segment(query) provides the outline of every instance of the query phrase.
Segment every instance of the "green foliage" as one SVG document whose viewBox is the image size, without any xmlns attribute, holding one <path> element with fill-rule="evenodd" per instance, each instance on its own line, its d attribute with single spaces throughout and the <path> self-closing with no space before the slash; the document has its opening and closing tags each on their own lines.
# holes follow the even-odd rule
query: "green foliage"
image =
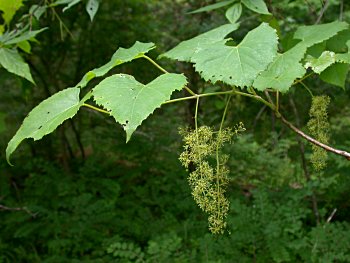
<svg viewBox="0 0 350 263">
<path fill-rule="evenodd" d="M 272 62 L 277 53 L 277 35 L 274 29 L 273 29 L 265 23 L 262 24 L 248 33 L 239 45 L 235 46 L 229 46 L 224 42 L 215 43 L 202 50 L 199 50 L 192 58 L 195 64 L 195 68 L 206 81 L 209 80 L 214 83 L 218 81 L 221 81 L 230 85 L 239 87 L 250 86 L 261 71 L 265 70 L 268 65 Z"/>
<path fill-rule="evenodd" d="M 23 123 L 9 143 L 6 149 L 6 159 L 10 164 L 10 157 L 11 155 L 22 141 L 27 138 L 32 138 L 35 140 L 39 140 L 44 136 L 54 131 L 64 121 L 74 116 L 85 101 L 89 96 L 81 101 L 79 97 L 80 89 L 76 88 L 69 88 L 55 94 L 51 97 L 45 100 L 33 109 L 24 120 Z"/>
<path fill-rule="evenodd" d="M 180 74 L 165 73 L 146 85 L 141 84 L 131 76 L 123 74 L 114 75 L 105 79 L 94 88 L 92 93 L 97 104 L 101 105 L 108 110 L 115 120 L 121 124 L 126 132 L 127 136 L 126 141 L 129 141 L 131 136 L 136 129 L 156 108 L 160 107 L 162 103 L 169 99 L 171 94 L 176 90 L 181 90 L 187 83 L 185 76 Z"/>
<path fill-rule="evenodd" d="M 32 78 L 28 64 L 24 62 L 22 58 L 17 51 L 18 50 L 5 48 L 0 48 L 0 63 L 4 68 L 10 72 L 20 76 L 28 80 L 33 83 L 34 83 L 33 79 Z"/>
<path fill-rule="evenodd" d="M 242 4 L 243 4 L 248 8 L 253 11 L 260 14 L 270 15 L 270 12 L 269 12 L 265 3 L 264 0 L 242 0 Z"/>
<path fill-rule="evenodd" d="M 136 41 L 134 45 L 128 49 L 122 48 L 118 48 L 116 52 L 113 55 L 110 61 L 104 65 L 100 67 L 87 72 L 81 80 L 76 86 L 77 87 L 83 88 L 94 78 L 103 76 L 109 72 L 113 68 L 124 63 L 126 63 L 141 57 L 146 53 L 155 48 L 154 43 L 144 43 Z"/>
<path fill-rule="evenodd" d="M 219 43 L 225 43 L 226 41 L 224 40 L 225 36 L 239 28 L 238 27 L 238 24 L 227 24 L 220 26 L 209 31 L 199 35 L 191 39 L 180 42 L 177 46 L 170 50 L 160 56 L 160 58 L 165 57 L 172 59 L 175 59 L 179 61 L 193 62 L 192 59 L 194 55 L 202 50 L 204 50 L 212 44 Z"/>
<path fill-rule="evenodd" d="M 233 5 L 228 9 L 227 10 L 225 14 L 226 18 L 232 23 L 236 23 L 239 18 L 240 18 L 242 11 L 242 7 L 241 3 L 237 3 Z"/>
</svg>

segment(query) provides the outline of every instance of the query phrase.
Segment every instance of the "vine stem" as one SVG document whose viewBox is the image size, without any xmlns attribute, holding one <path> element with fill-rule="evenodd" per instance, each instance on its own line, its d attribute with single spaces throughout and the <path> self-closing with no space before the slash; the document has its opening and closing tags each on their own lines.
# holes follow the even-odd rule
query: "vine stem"
<svg viewBox="0 0 350 263">
<path fill-rule="evenodd" d="M 349 160 L 350 160 L 350 153 L 346 152 L 347 151 L 337 149 L 330 146 L 322 143 L 311 137 L 303 132 L 297 128 L 291 123 L 285 119 L 281 114 L 280 117 L 280 118 L 283 123 L 299 135 L 310 142 L 328 151 L 344 157 Z"/>
<path fill-rule="evenodd" d="M 82 106 L 89 108 L 102 113 L 106 114 L 111 115 L 110 112 L 99 108 L 91 105 L 89 104 L 83 103 Z"/>
<path fill-rule="evenodd" d="M 166 74 L 166 73 L 170 73 L 162 67 L 156 62 L 151 58 L 144 54 L 141 57 L 146 59 L 147 60 L 153 65 L 161 71 Z M 191 90 L 191 89 L 186 86 L 184 87 L 191 95 L 196 96 L 197 94 Z"/>
</svg>

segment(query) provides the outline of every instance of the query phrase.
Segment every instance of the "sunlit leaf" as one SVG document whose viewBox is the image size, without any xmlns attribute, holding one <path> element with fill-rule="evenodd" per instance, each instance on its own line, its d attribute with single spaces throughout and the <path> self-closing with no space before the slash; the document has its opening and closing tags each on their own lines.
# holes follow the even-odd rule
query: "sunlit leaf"
<svg viewBox="0 0 350 263">
<path fill-rule="evenodd" d="M 335 53 L 330 51 L 324 51 L 321 55 L 320 57 L 316 58 L 309 56 L 306 58 L 306 62 L 304 66 L 305 68 L 309 68 L 310 66 L 314 72 L 319 74 L 331 65 L 335 63 L 336 62 Z"/>
<path fill-rule="evenodd" d="M 145 85 L 135 80 L 133 76 L 122 74 L 117 74 L 107 78 L 100 82 L 93 90 L 93 95 L 97 104 L 101 105 L 110 112 L 117 122 L 121 124 L 126 132 L 127 136 L 126 140 L 128 141 L 135 130 L 155 109 L 161 106 L 161 104 L 168 100 L 173 91 L 182 89 L 187 83 L 185 76 L 181 74 L 174 74 L 168 73 L 160 76 L 151 82 Z"/>
<path fill-rule="evenodd" d="M 22 6 L 23 6 L 22 2 L 24 1 L 22 0 L 0 0 L 0 9 L 2 12 L 2 17 L 7 25 L 10 22 L 18 9 Z"/>
</svg>

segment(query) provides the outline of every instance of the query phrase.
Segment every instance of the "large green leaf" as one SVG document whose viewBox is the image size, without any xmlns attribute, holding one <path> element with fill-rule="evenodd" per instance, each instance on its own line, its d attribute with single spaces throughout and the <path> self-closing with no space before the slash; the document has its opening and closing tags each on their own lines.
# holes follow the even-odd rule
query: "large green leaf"
<svg viewBox="0 0 350 263">
<path fill-rule="evenodd" d="M 120 48 L 115 52 L 110 61 L 106 64 L 98 68 L 92 70 L 86 73 L 82 79 L 76 86 L 82 88 L 86 86 L 91 79 L 105 75 L 109 71 L 113 68 L 119 65 L 133 60 L 141 57 L 146 53 L 156 47 L 153 43 L 144 43 L 136 41 L 134 45 L 128 49 Z"/>
<path fill-rule="evenodd" d="M 311 67 L 314 72 L 319 74 L 331 65 L 335 63 L 336 61 L 336 57 L 334 52 L 329 51 L 325 51 L 317 58 L 315 58 L 311 56 L 306 57 L 306 62 L 304 66 L 306 68 L 307 68 Z"/>
<path fill-rule="evenodd" d="M 324 81 L 333 85 L 340 87 L 344 89 L 345 85 L 346 78 L 348 74 L 349 70 L 349 66 L 348 64 L 340 63 L 336 63 L 329 67 L 320 74 L 320 78 Z"/>
<path fill-rule="evenodd" d="M 227 35 L 235 30 L 239 27 L 239 24 L 226 24 L 199 35 L 191 39 L 184 41 L 180 43 L 175 47 L 167 52 L 161 55 L 160 57 L 166 57 L 171 59 L 175 59 L 180 61 L 184 61 L 191 62 L 191 59 L 195 53 L 208 47 L 210 44 L 222 41 L 225 37 Z"/>
<path fill-rule="evenodd" d="M 264 1 L 262 0 L 242 0 L 241 2 L 249 9 L 257 13 L 264 14 L 270 14 Z"/>
<path fill-rule="evenodd" d="M 8 162 L 10 163 L 10 156 L 24 139 L 31 138 L 38 140 L 44 136 L 52 132 L 64 121 L 74 116 L 77 112 L 79 108 L 86 99 L 80 101 L 79 97 L 80 89 L 78 88 L 69 88 L 55 94 L 42 102 L 33 109 L 24 120 L 23 123 L 15 135 L 8 144 L 6 151 L 6 157 Z"/>
<path fill-rule="evenodd" d="M 156 108 L 160 107 L 162 103 L 169 99 L 173 91 L 182 89 L 187 83 L 185 76 L 181 74 L 174 74 L 168 73 L 160 76 L 146 85 L 138 82 L 132 76 L 124 74 L 117 74 L 107 78 L 100 82 L 93 90 L 93 95 L 97 104 L 101 105 L 108 110 L 115 119 L 115 120 L 121 124 L 126 132 L 127 136 L 126 140 L 129 141 L 132 134 L 136 129 Z"/>
<path fill-rule="evenodd" d="M 268 88 L 271 88 L 282 92 L 286 92 L 293 83 L 296 78 L 300 78 L 304 75 L 306 71 L 300 62 L 301 59 L 303 58 L 307 48 L 301 44 L 297 44 L 297 45 L 283 54 L 279 54 L 272 64 L 269 65 L 268 69 L 260 74 L 254 82 L 253 86 L 258 90 L 262 91 Z"/>
<path fill-rule="evenodd" d="M 188 12 L 192 14 L 195 13 L 205 12 L 209 11 L 224 7 L 225 6 L 229 5 L 235 1 L 236 0 L 227 0 L 225 1 L 220 1 L 214 4 L 208 5 L 190 12 Z"/>
<path fill-rule="evenodd" d="M 317 25 L 307 26 L 302 26 L 298 28 L 294 35 L 294 38 L 302 40 L 306 46 L 307 45 L 309 47 L 315 44 L 320 43 L 334 36 L 339 32 L 344 30 L 348 28 L 348 23 L 344 22 L 335 21 L 331 23 Z"/>
<path fill-rule="evenodd" d="M 34 83 L 33 79 L 32 78 L 28 64 L 24 62 L 24 61 L 20 55 L 18 54 L 17 50 L 10 49 L 6 48 L 0 48 L 0 63 L 6 70 L 10 72 L 26 79 L 33 83 Z"/>
<path fill-rule="evenodd" d="M 195 68 L 205 80 L 211 80 L 212 82 L 221 81 L 230 85 L 240 86 L 238 87 L 250 86 L 259 73 L 266 69 L 269 64 L 273 61 L 277 54 L 277 37 L 276 30 L 272 29 L 268 24 L 262 23 L 261 25 L 248 33 L 239 45 L 235 46 L 229 46 L 222 42 L 213 44 L 203 50 L 198 51 L 192 58 L 195 63 Z"/>
</svg>

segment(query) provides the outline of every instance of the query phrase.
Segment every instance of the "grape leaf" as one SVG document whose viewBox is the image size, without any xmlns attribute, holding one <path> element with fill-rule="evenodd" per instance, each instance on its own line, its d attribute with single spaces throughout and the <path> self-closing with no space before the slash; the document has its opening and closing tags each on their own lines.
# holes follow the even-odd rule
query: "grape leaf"
<svg viewBox="0 0 350 263">
<path fill-rule="evenodd" d="M 195 68 L 205 80 L 210 80 L 214 83 L 217 81 L 221 81 L 230 85 L 240 86 L 238 87 L 250 86 L 261 71 L 265 70 L 267 67 L 273 60 L 277 54 L 277 37 L 276 30 L 272 29 L 268 24 L 262 23 L 261 25 L 248 33 L 239 45 L 235 46 L 227 46 L 224 42 L 211 44 L 209 47 L 194 54 L 192 59 L 195 63 Z"/>
<path fill-rule="evenodd" d="M 324 81 L 333 85 L 340 87 L 344 89 L 345 87 L 345 83 L 349 70 L 349 66 L 348 64 L 340 63 L 336 63 L 329 67 L 320 74 L 320 78 Z"/>
<path fill-rule="evenodd" d="M 136 129 L 156 108 L 160 107 L 162 103 L 169 99 L 173 91 L 182 89 L 187 83 L 185 76 L 181 74 L 176 74 L 168 73 L 160 76 L 151 82 L 145 85 L 135 80 L 133 76 L 122 74 L 117 74 L 106 78 L 102 81 L 94 88 L 92 93 L 97 104 L 101 105 L 110 112 L 117 122 L 121 124 L 126 132 L 127 136 L 126 141 L 128 142 L 132 134 Z"/>
<path fill-rule="evenodd" d="M 10 163 L 10 156 L 24 139 L 31 138 L 38 140 L 44 136 L 52 132 L 64 121 L 74 116 L 80 107 L 88 98 L 88 96 L 84 99 L 81 102 L 79 98 L 80 88 L 68 88 L 57 93 L 43 101 L 32 110 L 24 120 L 23 123 L 9 143 L 6 150 L 6 154 L 7 162 Z"/>
<path fill-rule="evenodd" d="M 230 21 L 230 23 L 234 24 L 240 17 L 242 12 L 242 7 L 241 3 L 236 3 L 228 9 L 227 10 L 225 14 L 226 18 Z"/>
<path fill-rule="evenodd" d="M 88 0 L 86 7 L 86 10 L 90 17 L 91 21 L 93 21 L 94 17 L 96 14 L 98 10 L 99 6 L 99 0 Z"/>
<path fill-rule="evenodd" d="M 32 78 L 28 64 L 24 62 L 24 61 L 20 55 L 18 54 L 17 50 L 10 49 L 6 48 L 0 48 L 0 63 L 6 70 L 10 72 L 26 79 L 33 83 L 34 83 L 33 79 Z"/>
<path fill-rule="evenodd" d="M 330 23 L 317 25 L 307 26 L 302 26 L 297 29 L 294 35 L 294 38 L 299 39 L 301 39 L 304 43 L 306 45 L 309 47 L 315 44 L 320 43 L 334 36 L 339 32 L 344 30 L 348 28 L 348 23 L 344 22 L 335 21 Z"/>
<path fill-rule="evenodd" d="M 224 39 L 226 35 L 232 32 L 238 28 L 240 24 L 226 24 L 199 35 L 193 38 L 179 43 L 176 47 L 159 56 L 159 58 L 166 57 L 171 59 L 175 59 L 181 61 L 191 62 L 191 59 L 195 53 L 196 53 L 200 50 L 205 49 L 209 45 L 220 41 Z"/>
<path fill-rule="evenodd" d="M 270 15 L 270 12 L 269 12 L 265 3 L 263 0 L 242 0 L 241 2 L 249 9 L 257 13 L 263 14 Z"/>
<path fill-rule="evenodd" d="M 315 58 L 311 56 L 306 57 L 306 62 L 304 66 L 306 68 L 307 68 L 311 67 L 314 72 L 319 74 L 331 65 L 335 63 L 336 61 L 335 53 L 330 51 L 325 51 L 317 58 Z"/>
<path fill-rule="evenodd" d="M 221 8 L 225 6 L 229 5 L 235 1 L 236 0 L 229 0 L 225 1 L 221 1 L 214 4 L 203 7 L 200 8 L 193 11 L 189 12 L 189 14 L 199 13 L 201 12 L 205 12 Z"/>
<path fill-rule="evenodd" d="M 268 69 L 260 74 L 254 82 L 253 86 L 258 90 L 262 91 L 267 88 L 271 88 L 277 90 L 281 92 L 286 92 L 293 83 L 294 80 L 303 76 L 306 71 L 300 62 L 301 59 L 303 58 L 306 51 L 306 46 L 302 44 L 298 44 L 283 54 L 279 54 L 273 62 L 269 65 Z"/>
<path fill-rule="evenodd" d="M 98 68 L 92 70 L 86 73 L 82 79 L 75 87 L 79 87 L 83 88 L 87 85 L 89 81 L 96 77 L 99 77 L 104 75 L 113 68 L 119 65 L 133 60 L 140 57 L 149 51 L 155 48 L 155 45 L 152 43 L 144 43 L 136 41 L 134 45 L 128 49 L 120 48 L 114 53 L 110 61 L 104 65 Z"/>
</svg>

